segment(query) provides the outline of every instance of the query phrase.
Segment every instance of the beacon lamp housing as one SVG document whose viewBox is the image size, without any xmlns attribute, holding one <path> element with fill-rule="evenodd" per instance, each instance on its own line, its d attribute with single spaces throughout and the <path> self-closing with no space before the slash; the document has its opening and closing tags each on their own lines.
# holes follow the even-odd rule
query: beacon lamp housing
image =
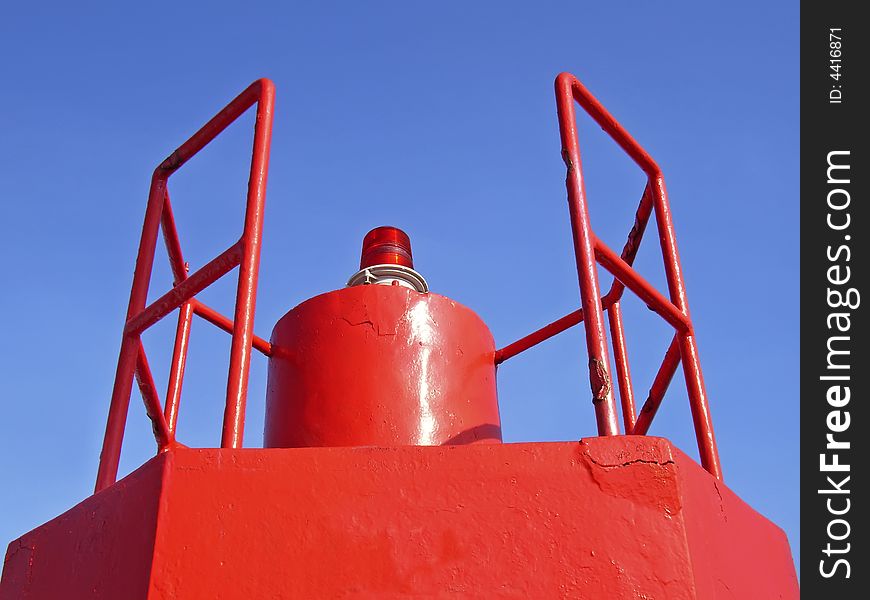
<svg viewBox="0 0 870 600">
<path fill-rule="evenodd" d="M 496 390 L 495 344 L 490 330 L 473 311 L 446 297 L 413 287 L 412 283 L 425 280 L 414 271 L 409 237 L 394 227 L 378 227 L 367 234 L 363 246 L 360 272 L 351 279 L 348 287 L 316 296 L 288 312 L 275 326 L 270 340 L 274 351 L 269 360 L 264 445 L 268 447 L 440 445 L 502 442 Z M 375 273 L 369 281 L 359 274 Z"/>
</svg>

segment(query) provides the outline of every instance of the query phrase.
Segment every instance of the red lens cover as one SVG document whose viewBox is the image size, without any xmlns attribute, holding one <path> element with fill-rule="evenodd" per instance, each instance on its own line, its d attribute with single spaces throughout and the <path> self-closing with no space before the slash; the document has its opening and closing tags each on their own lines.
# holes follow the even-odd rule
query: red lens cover
<svg viewBox="0 0 870 600">
<path fill-rule="evenodd" d="M 381 264 L 395 264 L 413 268 L 413 261 L 410 240 L 407 234 L 398 228 L 389 226 L 382 226 L 374 229 L 367 233 L 363 241 L 360 264 L 360 270 L 371 266 Z"/>
</svg>

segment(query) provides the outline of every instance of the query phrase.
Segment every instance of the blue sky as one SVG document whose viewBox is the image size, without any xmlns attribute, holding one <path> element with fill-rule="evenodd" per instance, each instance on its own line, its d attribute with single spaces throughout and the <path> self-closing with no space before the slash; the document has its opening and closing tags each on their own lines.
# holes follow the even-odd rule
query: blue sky
<svg viewBox="0 0 870 600">
<path fill-rule="evenodd" d="M 416 264 L 434 290 L 477 310 L 502 346 L 579 305 L 551 81 L 560 70 L 575 73 L 657 160 L 665 173 L 726 481 L 747 502 L 786 530 L 795 553 L 799 548 L 798 451 L 799 236 L 798 3 L 706 3 L 233 2 L 137 4 L 7 3 L 0 17 L 0 167 L 6 258 L 0 305 L 0 396 L 6 425 L 0 446 L 0 541 L 2 545 L 79 502 L 92 490 L 151 169 L 253 79 L 269 76 L 278 87 L 256 330 L 264 338 L 283 313 L 309 296 L 340 287 L 357 266 L 360 240 L 374 225 L 395 224 L 411 234 Z M 576 328 L 504 364 L 498 375 L 504 433 L 507 441 L 569 440 L 595 433 L 581 332 Z M 227 246 L 239 234 L 252 122 L 248 117 L 172 179 L 171 189 L 185 251 L 193 268 Z M 587 118 L 578 121 L 592 218 L 600 237 L 618 249 L 630 227 L 644 181 L 639 171 Z M 218 445 L 229 338 L 201 321 L 194 326 L 178 436 L 187 445 Z M 626 303 L 626 325 L 636 393 L 643 397 L 670 339 L 669 327 L 634 300 Z M 688 405 L 679 374 L 651 431 L 696 456 Z M 154 445 L 141 403 L 133 397 L 121 468 L 127 473 L 152 455 Z M 249 397 L 246 445 L 262 441 L 265 362 L 255 356 Z M 170 322 L 144 339 L 161 390 L 169 357 Z M 635 264 L 661 291 L 665 289 L 655 236 L 649 236 Z M 225 284 L 207 292 L 205 300 L 229 313 L 232 287 Z M 159 250 L 151 297 L 169 288 L 169 275 Z"/>
</svg>

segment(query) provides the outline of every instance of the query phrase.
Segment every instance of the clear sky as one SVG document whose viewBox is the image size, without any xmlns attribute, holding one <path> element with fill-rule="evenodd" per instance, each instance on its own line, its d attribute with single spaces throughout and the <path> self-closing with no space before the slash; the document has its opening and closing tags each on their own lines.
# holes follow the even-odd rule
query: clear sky
<svg viewBox="0 0 870 600">
<path fill-rule="evenodd" d="M 598 2 L 248 2 L 98 3 L 88 2 L 5 3 L 0 20 L 0 167 L 5 261 L 0 289 L 0 401 L 5 431 L 0 440 L 0 546 L 67 509 L 92 491 L 151 169 L 253 79 L 269 76 L 278 90 L 256 329 L 264 338 L 285 311 L 308 297 L 342 286 L 357 265 L 362 235 L 376 225 L 395 224 L 411 234 L 416 264 L 433 289 L 478 311 L 502 346 L 579 306 L 552 87 L 557 72 L 570 71 L 584 82 L 660 163 L 667 179 L 689 297 L 727 484 L 751 505 L 785 529 L 796 554 L 799 545 L 798 454 L 798 168 L 798 3 Z M 506 441 L 568 440 L 594 434 L 582 333 L 576 328 L 503 365 L 499 373 L 500 405 Z M 239 233 L 252 122 L 249 117 L 172 179 L 171 189 L 185 251 L 193 269 L 227 246 Z M 620 249 L 644 185 L 640 171 L 585 117 L 578 125 L 595 230 L 613 247 Z M 189 445 L 218 445 L 229 337 L 200 321 L 194 327 L 179 426 L 179 440 Z M 635 390 L 642 400 L 670 338 L 669 327 L 634 300 L 625 307 Z M 696 457 L 689 409 L 679 374 L 652 429 Z M 126 474 L 153 454 L 153 439 L 138 396 L 133 397 L 121 468 Z M 261 445 L 266 361 L 255 355 L 249 397 L 246 445 Z M 144 338 L 159 387 L 165 389 L 171 322 Z M 665 291 L 656 237 L 649 235 L 636 263 L 640 271 Z M 231 285 L 208 291 L 205 300 L 230 313 Z M 151 297 L 169 289 L 169 277 L 160 252 Z"/>
</svg>

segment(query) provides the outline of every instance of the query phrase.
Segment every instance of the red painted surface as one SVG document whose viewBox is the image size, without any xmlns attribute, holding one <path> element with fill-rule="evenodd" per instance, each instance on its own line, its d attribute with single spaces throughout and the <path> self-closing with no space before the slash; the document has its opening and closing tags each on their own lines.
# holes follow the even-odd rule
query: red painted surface
<svg viewBox="0 0 870 600">
<path fill-rule="evenodd" d="M 410 240 L 407 234 L 398 228 L 383 225 L 368 232 L 363 241 L 360 264 L 360 269 L 382 264 L 396 264 L 413 269 L 413 261 Z"/>
<path fill-rule="evenodd" d="M 251 348 L 272 357 L 272 345 L 252 333 L 275 86 L 266 79 L 255 82 L 158 166 L 153 175 L 97 480 L 97 491 L 115 481 L 133 378 L 137 379 L 160 453 L 176 445 L 175 433 L 192 316 L 197 315 L 233 334 L 221 446 L 241 448 Z M 567 169 L 566 183 L 582 308 L 492 353 L 492 362 L 496 365 L 579 323 L 584 323 L 594 409 L 600 435 L 617 435 L 619 430 L 614 388 L 618 387 L 626 432 L 645 435 L 677 368 L 682 363 L 702 465 L 719 479 L 723 478 L 685 290 L 663 175 L 657 164 L 581 83 L 568 73 L 559 74 L 555 83 L 562 153 Z M 241 239 L 192 275 L 188 276 L 169 200 L 167 178 L 255 103 L 257 110 L 245 222 Z M 579 104 L 645 172 L 648 178 L 631 231 L 619 256 L 594 235 L 589 219 L 579 148 L 574 104 Z M 677 330 L 639 415 L 636 408 L 619 300 L 628 287 Z M 143 331 L 175 309 L 180 310 L 165 406 L 161 404 L 140 337 Z M 413 267 L 409 237 L 396 227 L 382 227 L 371 230 L 364 240 L 361 267 L 379 263 Z M 632 266 L 649 219 L 655 214 L 670 298 L 658 292 Z M 238 265 L 240 269 L 234 320 L 222 316 L 194 296 Z M 145 307 L 157 235 L 162 229 L 175 280 L 172 290 Z M 613 384 L 603 317 L 606 310 L 611 330 L 618 385 Z M 600 264 L 615 276 L 609 291 L 601 298 L 596 265 Z M 418 422 L 417 438 L 400 433 L 389 439 L 430 439 Z M 341 345 L 323 349 L 341 354 Z"/>
<path fill-rule="evenodd" d="M 130 600 L 145 599 L 152 575 L 156 534 L 159 528 L 159 508 L 165 493 L 163 465 L 166 459 L 162 456 L 151 461 L 111 487 L 91 497 L 59 516 L 9 544 L 0 581 L 0 600 L 77 600 L 81 599 Z"/>
<path fill-rule="evenodd" d="M 363 285 L 330 292 L 305 301 L 285 315 L 274 327 L 268 377 L 265 440 L 266 447 L 399 445 L 407 444 L 432 445 L 501 441 L 492 335 L 479 317 L 468 308 L 435 293 L 422 294 L 401 286 Z"/>
<path fill-rule="evenodd" d="M 488 329 L 472 311 L 444 297 L 395 286 L 365 285 L 323 294 L 301 304 L 278 321 L 270 343 L 252 334 L 274 91 L 268 79 L 254 83 L 160 165 L 153 175 L 94 497 L 9 545 L 0 586 L 0 600 L 226 598 L 440 597 L 713 599 L 798 598 L 797 583 L 784 533 L 738 499 L 723 483 L 662 173 L 654 161 L 574 77 L 564 73 L 556 79 L 557 104 L 582 308 L 497 351 Z M 501 444 L 494 366 L 581 321 L 584 326 L 599 437 L 575 443 Z M 195 273 L 187 275 L 167 191 L 168 177 L 255 103 L 257 110 L 245 223 L 241 239 Z M 575 120 L 575 103 L 585 109 L 649 176 L 623 253 L 616 254 L 594 235 L 589 221 Z M 174 440 L 192 316 L 201 317 L 233 335 L 221 449 L 187 449 Z M 676 329 L 640 414 L 636 410 L 619 303 L 627 287 Z M 625 430 L 645 434 L 679 365 L 683 366 L 703 469 L 661 438 L 617 435 L 619 427 L 602 313 L 608 312 Z M 158 443 L 158 456 L 119 483 L 114 483 L 133 378 L 138 382 Z M 268 449 L 241 449 L 249 359 L 252 347 L 270 357 L 265 440 Z M 177 308 L 179 317 L 165 406 L 161 403 L 140 338 L 143 331 Z M 361 265 L 390 264 L 413 267 L 409 239 L 396 228 L 378 228 L 365 237 Z M 658 293 L 632 266 L 648 220 L 655 215 L 670 297 Z M 236 266 L 240 268 L 234 320 L 220 315 L 194 296 Z M 145 307 L 157 235 L 162 229 L 175 279 L 173 289 Z M 602 298 L 597 277 L 598 263 L 616 277 Z"/>
<path fill-rule="evenodd" d="M 755 514 L 752 508 L 721 482 L 711 478 L 698 468 L 693 460 L 678 450 L 675 454 L 676 463 L 680 470 L 687 539 L 695 575 L 695 584 L 699 598 L 757 598 L 761 599 L 798 598 L 799 592 L 789 545 L 785 534 L 770 522 L 761 523 L 745 516 Z M 757 543 L 760 530 L 769 534 L 763 543 Z M 732 573 L 736 576 L 723 577 L 722 573 Z M 746 565 L 755 565 L 751 570 Z"/>
<path fill-rule="evenodd" d="M 155 168 L 152 177 L 108 417 L 95 490 L 103 489 L 115 482 L 134 377 L 139 386 L 160 452 L 175 446 L 175 429 L 184 371 L 192 316 L 198 314 L 232 332 L 226 403 L 222 436 L 222 447 L 241 447 L 251 350 L 256 345 L 253 327 L 275 93 L 274 83 L 267 79 L 260 79 L 252 84 Z M 168 179 L 254 104 L 257 108 L 243 232 L 239 240 L 194 273 L 188 274 L 169 198 Z M 162 407 L 141 340 L 143 331 L 176 309 L 180 311 L 165 407 Z M 194 296 L 236 267 L 239 271 L 233 321 L 223 317 L 195 300 Z M 158 234 L 162 231 L 174 279 L 172 289 L 146 307 Z"/>
<path fill-rule="evenodd" d="M 151 460 L 135 474 L 11 544 L 0 589 L 0 600 L 226 598 L 544 598 L 700 600 L 798 598 L 798 589 L 784 533 L 732 495 L 724 485 L 659 437 L 600 437 L 579 442 L 435 447 L 258 449 L 174 449 Z"/>
<path fill-rule="evenodd" d="M 498 350 L 494 358 L 498 364 L 577 324 L 583 322 L 588 358 L 589 378 L 599 435 L 618 435 L 619 427 L 603 312 L 608 311 L 623 417 L 627 433 L 645 434 L 677 367 L 682 363 L 701 462 L 709 472 L 722 480 L 722 472 L 685 289 L 663 174 L 656 162 L 589 91 L 570 73 L 562 73 L 555 80 L 555 90 L 563 159 L 566 166 L 566 187 L 581 300 L 581 308 Z M 585 190 L 574 104 L 581 106 L 647 175 L 647 183 L 636 213 L 635 221 L 621 254 L 617 254 L 595 235 L 592 229 Z M 635 417 L 635 405 L 621 312 L 619 303 L 627 287 L 677 330 L 676 335 L 639 415 Z M 654 213 L 657 226 L 669 294 L 667 299 L 632 267 L 649 219 Z M 599 263 L 614 276 L 610 290 L 602 296 L 598 276 Z"/>
</svg>

